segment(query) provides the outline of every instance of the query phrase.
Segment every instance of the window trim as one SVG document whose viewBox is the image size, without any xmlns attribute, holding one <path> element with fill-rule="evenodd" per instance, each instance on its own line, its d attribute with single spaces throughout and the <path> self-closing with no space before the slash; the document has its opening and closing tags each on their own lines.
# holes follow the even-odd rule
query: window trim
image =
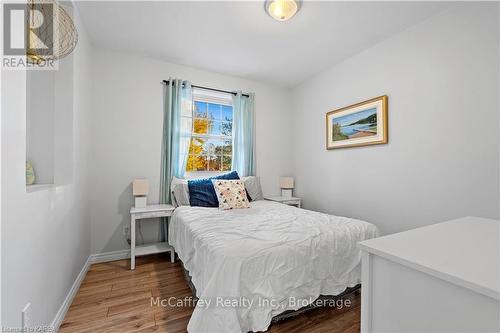
<svg viewBox="0 0 500 333">
<path fill-rule="evenodd" d="M 233 149 L 233 139 L 232 132 L 230 136 L 224 135 L 215 135 L 194 133 L 194 119 L 209 119 L 207 118 L 194 117 L 194 111 L 195 103 L 198 102 L 216 104 L 233 107 L 232 98 L 231 94 L 210 91 L 199 88 L 193 88 L 192 100 L 193 108 L 193 112 L 190 118 L 193 119 L 190 140 L 194 137 L 210 140 L 219 140 L 223 142 L 226 141 L 231 141 L 231 153 Z M 227 173 L 229 170 L 203 170 L 191 171 L 185 170 L 186 178 L 196 178 L 208 176 L 208 177 L 221 174 Z M 222 159 L 229 156 L 231 157 L 231 165 L 232 163 L 232 155 L 224 154 L 223 152 L 219 155 L 214 155 Z M 222 109 L 221 112 L 221 117 L 217 121 L 221 123 L 226 122 L 222 117 Z M 194 156 L 189 151 L 187 157 Z M 233 125 L 233 118 L 230 123 Z M 206 154 L 201 155 L 206 157 Z M 232 169 L 232 164 L 231 167 L 229 171 Z"/>
<path fill-rule="evenodd" d="M 232 95 L 224 93 L 218 93 L 205 90 L 201 89 L 193 88 L 193 95 L 192 93 L 193 105 L 195 101 L 211 103 L 224 105 L 232 107 Z"/>
</svg>

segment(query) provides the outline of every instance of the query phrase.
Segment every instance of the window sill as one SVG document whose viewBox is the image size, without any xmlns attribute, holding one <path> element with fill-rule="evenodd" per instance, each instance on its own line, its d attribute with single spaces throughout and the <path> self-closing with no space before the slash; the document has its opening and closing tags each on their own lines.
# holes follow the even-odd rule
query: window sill
<svg viewBox="0 0 500 333">
<path fill-rule="evenodd" d="M 33 192 L 46 190 L 50 189 L 54 187 L 54 184 L 33 184 L 31 185 L 26 185 L 26 192 L 29 193 Z"/>
<path fill-rule="evenodd" d="M 230 171 L 189 171 L 185 173 L 185 178 L 188 179 L 193 179 L 208 178 L 225 174 L 232 172 Z"/>
</svg>

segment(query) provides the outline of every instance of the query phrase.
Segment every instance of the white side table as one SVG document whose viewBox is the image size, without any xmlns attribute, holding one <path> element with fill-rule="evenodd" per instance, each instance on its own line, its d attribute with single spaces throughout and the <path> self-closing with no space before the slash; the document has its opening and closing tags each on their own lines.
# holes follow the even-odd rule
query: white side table
<svg viewBox="0 0 500 333">
<path fill-rule="evenodd" d="M 301 198 L 295 197 L 272 196 L 271 196 L 267 197 L 265 197 L 266 200 L 273 201 L 281 203 L 288 205 L 295 206 L 299 208 L 301 208 Z"/>
<path fill-rule="evenodd" d="M 171 262 L 174 262 L 174 258 L 175 252 L 173 247 L 169 245 L 167 241 L 152 243 L 136 246 L 136 221 L 140 219 L 147 219 L 165 217 L 170 217 L 175 209 L 172 205 L 164 204 L 158 205 L 149 205 L 145 207 L 139 208 L 132 207 L 130 211 L 131 217 L 131 223 L 130 227 L 131 235 L 131 270 L 135 270 L 135 257 L 138 256 L 166 252 L 170 252 Z"/>
</svg>

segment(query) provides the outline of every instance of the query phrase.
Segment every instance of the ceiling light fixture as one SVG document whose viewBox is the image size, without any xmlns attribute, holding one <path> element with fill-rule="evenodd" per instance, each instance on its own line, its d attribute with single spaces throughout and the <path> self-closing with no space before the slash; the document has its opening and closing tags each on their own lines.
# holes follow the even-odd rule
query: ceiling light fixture
<svg viewBox="0 0 500 333">
<path fill-rule="evenodd" d="M 49 60 L 55 60 L 63 58 L 71 54 L 76 46 L 78 39 L 78 34 L 74 23 L 71 17 L 57 0 L 28 0 L 29 12 L 26 23 L 27 31 L 29 31 L 26 52 L 28 61 L 35 64 Z M 46 51 L 47 47 L 50 47 L 50 52 Z M 43 26 L 44 21 L 49 23 Z M 33 27 L 42 27 L 36 30 Z"/>
<path fill-rule="evenodd" d="M 300 8 L 300 0 L 265 0 L 265 11 L 273 18 L 279 21 L 285 21 L 293 17 L 297 13 Z"/>
</svg>

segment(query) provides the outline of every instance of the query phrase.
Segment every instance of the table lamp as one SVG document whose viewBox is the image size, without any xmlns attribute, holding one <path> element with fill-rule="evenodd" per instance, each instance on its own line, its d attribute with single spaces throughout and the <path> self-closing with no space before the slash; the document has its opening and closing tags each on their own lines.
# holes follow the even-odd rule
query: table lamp
<svg viewBox="0 0 500 333">
<path fill-rule="evenodd" d="M 281 192 L 283 197 L 292 197 L 292 193 L 294 186 L 294 178 L 292 177 L 280 177 L 280 182 Z"/>
<path fill-rule="evenodd" d="M 134 179 L 133 182 L 133 195 L 135 198 L 135 207 L 138 208 L 142 208 L 147 206 L 147 195 L 149 191 L 149 183 L 147 179 Z"/>
</svg>

